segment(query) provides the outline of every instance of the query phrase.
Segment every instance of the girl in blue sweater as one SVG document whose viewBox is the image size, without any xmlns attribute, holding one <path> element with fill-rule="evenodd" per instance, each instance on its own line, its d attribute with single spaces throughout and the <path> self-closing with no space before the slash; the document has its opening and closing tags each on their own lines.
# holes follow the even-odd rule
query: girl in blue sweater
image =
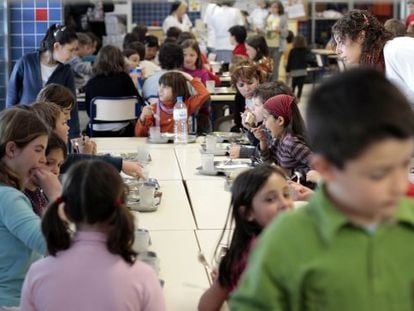
<svg viewBox="0 0 414 311">
<path fill-rule="evenodd" d="M 27 105 L 35 101 L 36 97 L 41 89 L 46 85 L 52 83 L 56 83 L 67 87 L 75 94 L 74 76 L 70 64 L 64 64 L 72 58 L 77 47 L 77 34 L 65 26 L 53 24 L 47 31 L 40 45 L 39 50 L 25 55 L 19 60 L 14 67 L 9 80 L 6 101 L 6 107 L 10 107 L 19 104 L 23 104 Z M 71 112 L 70 126 L 71 130 L 70 134 L 70 138 L 80 137 L 79 120 L 77 105 Z"/>
<path fill-rule="evenodd" d="M 32 111 L 19 108 L 12 108 L 1 111 L 0 116 L 0 310 L 4 307 L 19 307 L 21 287 L 29 265 L 46 252 L 46 246 L 40 230 L 40 219 L 33 211 L 30 201 L 21 190 L 29 180 L 34 180 L 45 192 L 47 196 L 53 200 L 59 196 L 61 188 L 56 175 L 44 169 L 46 160 L 45 154 L 48 138 L 48 127 Z"/>
</svg>

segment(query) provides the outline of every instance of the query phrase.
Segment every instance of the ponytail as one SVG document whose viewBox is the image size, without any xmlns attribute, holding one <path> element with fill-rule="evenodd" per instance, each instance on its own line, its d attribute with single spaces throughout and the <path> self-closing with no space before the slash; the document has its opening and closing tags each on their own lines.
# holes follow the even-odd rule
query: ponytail
<svg viewBox="0 0 414 311">
<path fill-rule="evenodd" d="M 44 236 L 46 240 L 48 252 L 55 257 L 58 251 L 65 250 L 69 248 L 71 244 L 71 238 L 69 233 L 68 226 L 59 216 L 58 212 L 58 208 L 62 200 L 58 199 L 51 203 L 47 209 L 42 219 L 41 228 Z"/>
<path fill-rule="evenodd" d="M 108 232 L 107 245 L 108 249 L 111 253 L 120 255 L 124 260 L 130 264 L 134 264 L 137 254 L 132 248 L 134 241 L 134 234 L 135 228 L 134 221 L 134 217 L 128 208 L 123 204 L 119 204 L 114 212 L 113 220 L 111 223 L 111 229 L 109 233 Z"/>
</svg>

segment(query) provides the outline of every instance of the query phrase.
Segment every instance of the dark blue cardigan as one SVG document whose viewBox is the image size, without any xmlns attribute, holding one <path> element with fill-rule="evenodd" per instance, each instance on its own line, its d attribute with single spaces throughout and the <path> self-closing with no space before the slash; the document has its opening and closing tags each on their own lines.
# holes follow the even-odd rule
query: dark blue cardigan
<svg viewBox="0 0 414 311">
<path fill-rule="evenodd" d="M 6 103 L 6 107 L 13 106 L 19 104 L 29 104 L 35 101 L 38 94 L 42 88 L 42 82 L 40 60 L 40 51 L 25 54 L 15 65 L 11 74 L 8 85 Z M 47 82 L 47 84 L 52 83 L 56 83 L 67 87 L 75 94 L 74 76 L 70 65 L 60 63 Z M 71 138 L 80 136 L 78 109 L 77 105 L 75 104 L 71 112 L 71 118 L 68 123 L 70 127 L 69 137 Z"/>
</svg>

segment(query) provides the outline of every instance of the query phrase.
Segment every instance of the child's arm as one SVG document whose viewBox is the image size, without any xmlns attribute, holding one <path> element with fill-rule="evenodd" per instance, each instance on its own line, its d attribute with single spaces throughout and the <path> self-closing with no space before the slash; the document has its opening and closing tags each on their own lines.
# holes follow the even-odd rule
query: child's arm
<svg viewBox="0 0 414 311">
<path fill-rule="evenodd" d="M 148 136 L 149 129 L 154 123 L 154 119 L 155 105 L 150 105 L 152 106 L 145 106 L 142 111 L 140 116 L 135 126 L 135 136 L 141 137 L 145 137 Z"/>
<path fill-rule="evenodd" d="M 198 311 L 219 311 L 221 307 L 230 294 L 230 289 L 223 287 L 219 282 L 217 278 L 206 292 L 201 296 L 198 306 Z"/>
<path fill-rule="evenodd" d="M 190 115 L 194 113 L 197 109 L 203 105 L 208 98 L 209 98 L 210 94 L 204 85 L 198 78 L 194 78 L 189 75 L 192 79 L 188 79 L 193 87 L 195 89 L 196 93 L 195 95 L 189 97 L 185 102 L 188 110 L 188 114 Z"/>
</svg>

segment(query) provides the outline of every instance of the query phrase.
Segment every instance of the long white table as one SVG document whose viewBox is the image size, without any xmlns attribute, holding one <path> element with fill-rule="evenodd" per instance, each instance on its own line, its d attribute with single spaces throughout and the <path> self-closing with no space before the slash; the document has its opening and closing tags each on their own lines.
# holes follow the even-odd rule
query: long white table
<svg viewBox="0 0 414 311">
<path fill-rule="evenodd" d="M 135 212 L 136 218 L 136 223 L 138 227 L 150 230 L 195 230 L 195 224 L 184 186 L 181 180 L 177 181 L 163 180 L 159 180 L 160 190 L 162 193 L 161 203 L 156 212 Z"/>
<path fill-rule="evenodd" d="M 209 286 L 207 275 L 203 267 L 198 261 L 197 256 L 199 249 L 197 240 L 194 231 L 184 230 L 186 231 L 150 231 L 152 243 L 150 249 L 156 252 L 160 260 L 160 272 L 159 277 L 165 281 L 163 292 L 166 300 L 167 310 L 177 311 L 186 310 L 196 310 L 198 303 L 200 297 Z"/>
<path fill-rule="evenodd" d="M 224 177 L 219 180 L 186 180 L 186 184 L 191 201 L 196 223 L 198 229 L 219 229 L 223 228 L 230 204 L 231 194 L 224 190 Z"/>
</svg>

